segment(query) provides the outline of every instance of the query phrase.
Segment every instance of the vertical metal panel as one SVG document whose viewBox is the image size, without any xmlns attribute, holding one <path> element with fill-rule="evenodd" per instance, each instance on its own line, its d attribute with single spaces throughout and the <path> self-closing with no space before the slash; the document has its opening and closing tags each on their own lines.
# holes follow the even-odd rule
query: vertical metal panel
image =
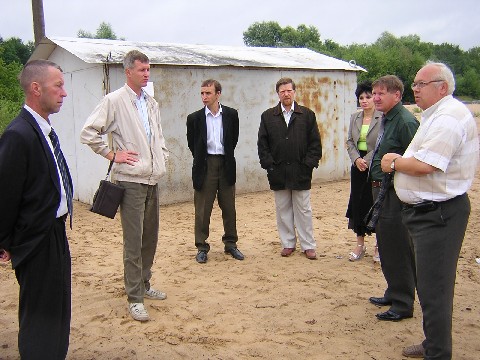
<svg viewBox="0 0 480 360">
<path fill-rule="evenodd" d="M 105 176 L 108 162 L 95 154 L 86 146 L 79 142 L 80 132 L 87 117 L 103 96 L 102 65 L 87 64 L 58 46 L 49 58 L 61 66 L 64 73 L 66 95 L 60 112 L 51 117 L 52 124 L 59 136 L 64 154 L 70 169 L 74 186 L 74 198 L 83 202 L 91 203 L 95 191 L 101 178 Z"/>
</svg>

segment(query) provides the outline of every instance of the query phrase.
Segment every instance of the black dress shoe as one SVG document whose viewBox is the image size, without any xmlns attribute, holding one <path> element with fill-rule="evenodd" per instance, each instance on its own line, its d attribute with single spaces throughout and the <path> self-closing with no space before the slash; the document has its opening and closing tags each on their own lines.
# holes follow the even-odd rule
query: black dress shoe
<svg viewBox="0 0 480 360">
<path fill-rule="evenodd" d="M 229 249 L 225 249 L 225 253 L 227 253 L 231 255 L 231 256 L 237 260 L 244 260 L 244 255 L 237 249 L 239 248 L 227 248 Z"/>
<path fill-rule="evenodd" d="M 199 250 L 196 256 L 196 261 L 199 263 L 206 263 L 208 259 L 207 252 L 202 250 L 200 252 Z"/>
<path fill-rule="evenodd" d="M 383 306 L 387 306 L 392 305 L 392 302 L 384 297 L 370 297 L 369 300 L 371 303 L 375 305 L 380 307 Z"/>
<path fill-rule="evenodd" d="M 412 316 L 413 315 L 408 316 L 400 315 L 390 310 L 387 311 L 382 313 L 376 314 L 376 316 L 379 320 L 390 321 L 399 321 L 406 318 L 411 318 Z"/>
</svg>

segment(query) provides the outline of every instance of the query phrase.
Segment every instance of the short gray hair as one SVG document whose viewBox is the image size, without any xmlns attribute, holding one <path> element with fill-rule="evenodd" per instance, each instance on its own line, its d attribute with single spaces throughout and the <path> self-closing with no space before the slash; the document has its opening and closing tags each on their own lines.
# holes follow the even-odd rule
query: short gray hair
<svg viewBox="0 0 480 360">
<path fill-rule="evenodd" d="M 149 63 L 149 58 L 143 53 L 137 50 L 130 50 L 125 56 L 123 62 L 123 66 L 125 70 L 128 69 L 132 69 L 136 60 L 140 61 L 142 63 Z"/>
<path fill-rule="evenodd" d="M 429 65 L 433 65 L 434 66 L 438 69 L 438 73 L 439 77 L 437 80 L 444 80 L 447 84 L 448 88 L 447 93 L 448 95 L 452 95 L 455 89 L 455 79 L 452 71 L 446 64 L 438 62 L 430 61 L 430 60 L 425 63 L 425 66 Z"/>
</svg>

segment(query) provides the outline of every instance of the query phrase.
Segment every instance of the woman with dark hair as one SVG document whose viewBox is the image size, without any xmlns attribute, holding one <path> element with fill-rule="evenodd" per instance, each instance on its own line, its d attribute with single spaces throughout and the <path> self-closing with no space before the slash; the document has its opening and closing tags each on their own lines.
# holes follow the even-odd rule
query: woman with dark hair
<svg viewBox="0 0 480 360">
<path fill-rule="evenodd" d="M 355 92 L 361 111 L 355 113 L 351 115 L 347 141 L 346 143 L 349 156 L 352 162 L 351 173 L 351 189 L 349 202 L 346 215 L 348 219 L 348 228 L 353 230 L 357 237 L 357 243 L 355 249 L 349 253 L 349 261 L 359 261 L 365 254 L 366 249 L 365 242 L 365 236 L 368 232 L 366 228 L 363 220 L 373 203 L 371 184 L 368 180 L 368 170 L 371 162 L 381 120 L 382 113 L 375 110 L 372 94 L 372 87 L 370 82 L 363 82 L 358 85 Z M 377 246 L 375 246 L 375 252 L 373 258 L 375 262 L 380 262 Z"/>
</svg>

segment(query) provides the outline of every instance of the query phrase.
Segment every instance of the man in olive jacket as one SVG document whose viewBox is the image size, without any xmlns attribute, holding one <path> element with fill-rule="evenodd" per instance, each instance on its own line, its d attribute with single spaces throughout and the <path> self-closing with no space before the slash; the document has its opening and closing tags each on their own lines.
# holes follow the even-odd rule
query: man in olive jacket
<svg viewBox="0 0 480 360">
<path fill-rule="evenodd" d="M 265 111 L 261 116 L 261 121 L 258 134 L 258 154 L 262 168 L 266 169 L 270 188 L 274 191 L 275 197 L 277 224 L 279 234 L 283 249 L 281 253 L 282 256 L 289 256 L 295 251 L 297 232 L 301 249 L 308 259 L 316 259 L 316 243 L 313 236 L 312 213 L 310 202 L 310 193 L 313 168 L 317 168 L 322 155 L 321 141 L 315 114 L 313 111 L 295 102 L 295 84 L 291 78 L 281 78 L 276 85 L 276 91 L 279 97 L 280 101 L 276 106 Z"/>
</svg>

